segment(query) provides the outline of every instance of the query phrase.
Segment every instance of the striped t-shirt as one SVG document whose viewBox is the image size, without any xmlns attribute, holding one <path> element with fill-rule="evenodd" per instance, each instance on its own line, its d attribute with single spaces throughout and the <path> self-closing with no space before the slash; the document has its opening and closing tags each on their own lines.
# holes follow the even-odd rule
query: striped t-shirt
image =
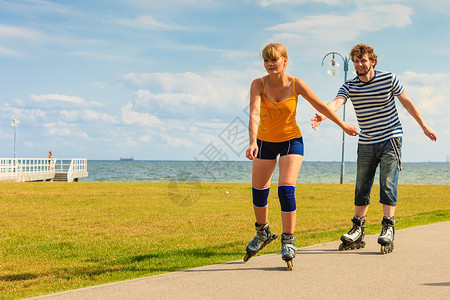
<svg viewBox="0 0 450 300">
<path fill-rule="evenodd" d="M 390 72 L 376 71 L 374 77 L 368 82 L 363 82 L 357 77 L 344 83 L 339 90 L 337 96 L 344 97 L 346 101 L 350 97 L 354 108 L 360 129 L 359 144 L 371 144 L 381 142 L 396 137 L 401 137 L 403 133 L 401 124 L 395 104 L 395 97 L 403 93 L 404 89 L 396 76 Z"/>
</svg>

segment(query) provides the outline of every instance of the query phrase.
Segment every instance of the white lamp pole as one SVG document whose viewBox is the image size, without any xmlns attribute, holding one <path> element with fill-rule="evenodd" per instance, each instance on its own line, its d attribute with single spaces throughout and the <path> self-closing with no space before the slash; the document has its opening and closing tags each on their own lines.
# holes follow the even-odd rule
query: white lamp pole
<svg viewBox="0 0 450 300">
<path fill-rule="evenodd" d="M 16 157 L 16 129 L 20 122 L 19 121 L 17 117 L 14 117 L 11 124 L 13 126 L 14 130 L 14 160 Z"/>
<path fill-rule="evenodd" d="M 332 76 L 336 76 L 339 72 L 340 70 L 340 66 L 337 62 L 335 58 L 335 55 L 337 55 L 343 59 L 344 65 L 344 82 L 348 81 L 347 80 L 347 76 L 349 60 L 347 57 L 344 57 L 340 54 L 336 52 L 330 52 L 324 56 L 322 62 L 322 66 L 323 66 L 325 58 L 330 55 L 332 55 L 332 57 L 331 61 L 327 64 L 326 69 L 328 74 Z M 342 152 L 341 165 L 340 184 L 344 184 L 344 167 L 345 169 L 344 162 L 345 140 L 345 133 L 346 132 L 342 131 Z M 345 120 L 345 104 L 344 102 L 343 109 L 343 116 L 342 118 L 344 122 Z"/>
</svg>

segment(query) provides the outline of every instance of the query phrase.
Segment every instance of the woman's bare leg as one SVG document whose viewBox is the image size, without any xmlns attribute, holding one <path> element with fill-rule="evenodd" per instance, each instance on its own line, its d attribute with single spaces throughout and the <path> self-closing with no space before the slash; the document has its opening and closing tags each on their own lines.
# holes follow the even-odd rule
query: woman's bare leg
<svg viewBox="0 0 450 300">
<path fill-rule="evenodd" d="M 264 189 L 270 187 L 271 179 L 276 166 L 276 159 L 271 160 L 265 159 L 260 159 L 256 158 L 253 160 L 252 175 L 252 186 L 257 189 Z M 263 225 L 267 223 L 268 219 L 268 205 L 264 207 L 258 207 L 254 206 L 254 210 L 256 221 L 259 225 Z"/>
</svg>

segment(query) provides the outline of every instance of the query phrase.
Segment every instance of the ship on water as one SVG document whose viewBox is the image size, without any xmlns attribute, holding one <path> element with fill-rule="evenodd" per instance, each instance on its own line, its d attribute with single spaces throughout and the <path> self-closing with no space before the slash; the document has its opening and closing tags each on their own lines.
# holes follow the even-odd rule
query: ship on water
<svg viewBox="0 0 450 300">
<path fill-rule="evenodd" d="M 121 161 L 134 161 L 134 158 L 133 157 L 125 158 L 121 157 L 120 160 Z"/>
</svg>

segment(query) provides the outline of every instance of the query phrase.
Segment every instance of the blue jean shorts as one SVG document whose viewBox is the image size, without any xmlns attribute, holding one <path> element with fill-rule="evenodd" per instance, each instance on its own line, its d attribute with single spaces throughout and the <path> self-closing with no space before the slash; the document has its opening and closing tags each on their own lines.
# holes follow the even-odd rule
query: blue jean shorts
<svg viewBox="0 0 450 300">
<path fill-rule="evenodd" d="M 380 203 L 387 205 L 395 206 L 397 202 L 397 194 L 398 176 L 401 169 L 401 158 L 402 138 L 398 137 L 374 144 L 358 144 L 357 172 L 355 194 L 355 206 L 364 206 L 370 204 L 370 193 L 372 188 L 377 167 L 380 166 L 379 178 L 380 182 Z"/>
<path fill-rule="evenodd" d="M 288 141 L 276 143 L 263 141 L 257 139 L 258 151 L 257 158 L 262 159 L 276 159 L 279 154 L 281 158 L 281 156 L 293 154 L 304 156 L 304 149 L 303 140 L 301 136 L 300 138 L 296 138 Z"/>
</svg>

